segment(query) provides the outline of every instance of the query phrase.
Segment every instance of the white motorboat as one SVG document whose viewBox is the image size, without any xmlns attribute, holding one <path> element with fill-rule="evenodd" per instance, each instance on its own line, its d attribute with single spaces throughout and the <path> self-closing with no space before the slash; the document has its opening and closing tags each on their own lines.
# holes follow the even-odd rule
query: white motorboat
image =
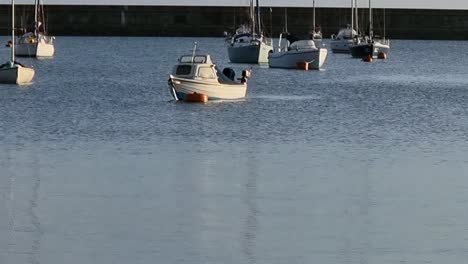
<svg viewBox="0 0 468 264">
<path fill-rule="evenodd" d="M 40 0 L 35 0 L 35 12 L 34 31 L 26 33 L 19 38 L 16 45 L 16 56 L 41 57 L 53 57 L 55 50 L 54 45 L 54 41 L 55 37 L 46 35 L 46 33 L 43 4 Z"/>
<path fill-rule="evenodd" d="M 209 54 L 199 55 L 194 54 L 181 56 L 178 63 L 174 68 L 168 82 L 171 93 L 175 100 L 184 100 L 189 96 L 195 94 L 206 95 L 208 100 L 232 100 L 241 99 L 246 96 L 247 86 L 247 79 L 251 73 L 243 70 L 241 79 L 236 80 L 234 71 L 230 68 L 226 68 L 221 72 L 213 62 Z"/>
<path fill-rule="evenodd" d="M 287 47 L 283 49 L 280 49 L 280 51 L 271 53 L 269 57 L 269 67 L 274 68 L 288 68 L 292 69 L 297 67 L 298 63 L 308 63 L 308 68 L 317 70 L 321 69 L 326 60 L 328 52 L 326 48 L 317 48 L 313 40 L 297 40 Z"/>
<path fill-rule="evenodd" d="M 263 35 L 260 17 L 260 9 L 258 0 L 256 2 L 256 14 L 254 9 L 253 0 L 250 0 L 250 24 L 248 27 L 244 26 L 237 30 L 235 34 L 229 39 L 227 41 L 227 47 L 229 60 L 234 63 L 268 63 L 268 55 L 272 50 L 273 48 L 269 40 Z"/>
<path fill-rule="evenodd" d="M 35 73 L 34 69 L 26 67 L 20 63 L 15 61 L 15 34 L 14 30 L 15 20 L 15 8 L 14 0 L 11 1 L 12 9 L 12 29 L 11 33 L 12 37 L 11 60 L 4 64 L 0 65 L 0 83 L 11 84 L 24 84 L 31 83 Z"/>
</svg>

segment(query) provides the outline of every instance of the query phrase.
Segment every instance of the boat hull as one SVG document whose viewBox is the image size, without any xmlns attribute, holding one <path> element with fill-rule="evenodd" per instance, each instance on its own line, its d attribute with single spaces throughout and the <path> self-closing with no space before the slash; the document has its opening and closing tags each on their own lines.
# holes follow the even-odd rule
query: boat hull
<svg viewBox="0 0 468 264">
<path fill-rule="evenodd" d="M 230 44 L 228 47 L 228 52 L 229 60 L 233 63 L 268 63 L 268 54 L 273 50 L 272 46 L 268 45 L 263 42 L 255 42 L 253 43 L 245 44 L 241 45 L 235 44 Z"/>
<path fill-rule="evenodd" d="M 33 69 L 20 66 L 14 66 L 16 67 L 4 68 L 0 69 L 0 83 L 9 84 L 26 84 L 31 83 L 34 76 L 35 72 Z"/>
<path fill-rule="evenodd" d="M 340 53 L 349 54 L 350 52 L 350 47 L 353 43 L 353 40 L 349 40 L 351 39 L 347 40 L 331 40 L 331 49 L 333 53 Z"/>
<path fill-rule="evenodd" d="M 326 48 L 318 48 L 320 49 L 300 50 L 292 50 L 284 52 L 271 53 L 269 57 L 269 66 L 272 68 L 286 68 L 291 69 L 296 68 L 298 63 L 307 62 L 309 63 L 309 69 L 321 69 L 326 60 L 328 52 Z"/>
<path fill-rule="evenodd" d="M 15 54 L 16 56 L 29 57 L 53 57 L 54 53 L 55 53 L 55 49 L 53 44 L 42 42 L 39 42 L 35 43 L 19 43 L 15 45 Z"/>
<path fill-rule="evenodd" d="M 353 58 L 362 58 L 366 57 L 371 56 L 375 59 L 378 55 L 378 54 L 382 52 L 387 54 L 388 53 L 390 49 L 389 45 L 384 44 L 376 42 L 371 44 L 369 43 L 359 44 L 350 46 L 350 52 Z"/>
<path fill-rule="evenodd" d="M 236 100 L 240 99 L 245 98 L 247 90 L 247 83 L 242 84 L 238 83 L 228 84 L 223 84 L 216 81 L 208 81 L 179 78 L 172 75 L 171 74 L 169 82 L 169 88 L 171 89 L 171 93 L 176 100 L 184 100 L 188 94 L 202 94 L 208 96 L 208 100 Z"/>
</svg>

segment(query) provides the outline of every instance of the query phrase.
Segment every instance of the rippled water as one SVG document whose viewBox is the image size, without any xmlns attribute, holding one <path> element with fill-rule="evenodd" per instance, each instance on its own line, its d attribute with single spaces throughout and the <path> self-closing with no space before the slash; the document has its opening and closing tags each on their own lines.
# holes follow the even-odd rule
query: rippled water
<svg viewBox="0 0 468 264">
<path fill-rule="evenodd" d="M 179 55 L 190 52 L 194 41 L 198 41 L 202 52 L 209 52 L 221 67 L 229 66 L 238 71 L 251 65 L 229 65 L 222 39 L 160 38 L 98 38 L 58 37 L 57 54 L 53 60 L 21 59 L 37 69 L 34 84 L 25 87 L 0 85 L 0 263 L 286 263 L 389 263 L 465 263 L 468 258 L 468 58 L 464 53 L 466 42 L 430 41 L 393 41 L 389 59 L 368 64 L 342 55 L 330 55 L 323 71 L 292 71 L 254 66 L 247 99 L 240 102 L 190 104 L 173 102 L 166 86 L 168 74 Z M 0 58 L 8 59 L 8 50 L 0 47 Z"/>
</svg>

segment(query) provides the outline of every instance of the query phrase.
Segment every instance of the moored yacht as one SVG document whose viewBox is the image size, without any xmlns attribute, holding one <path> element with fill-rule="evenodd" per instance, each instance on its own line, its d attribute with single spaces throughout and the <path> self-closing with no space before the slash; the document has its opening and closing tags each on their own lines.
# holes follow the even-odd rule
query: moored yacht
<svg viewBox="0 0 468 264">
<path fill-rule="evenodd" d="M 269 67 L 274 68 L 288 68 L 292 69 L 297 67 L 298 64 L 303 63 L 307 63 L 309 69 L 314 69 L 318 70 L 321 69 L 327 57 L 328 52 L 326 48 L 317 48 L 313 40 L 306 40 L 294 39 L 288 34 L 288 41 L 286 42 L 291 44 L 284 47 L 280 47 L 278 51 L 270 54 L 269 59 Z M 280 37 L 280 42 L 282 37 L 283 33 Z"/>
<path fill-rule="evenodd" d="M 231 38 L 227 40 L 227 47 L 229 60 L 234 63 L 268 63 L 268 55 L 273 49 L 270 42 L 263 34 L 261 27 L 259 2 L 256 0 L 256 12 L 255 14 L 253 0 L 250 0 L 250 23 L 249 27 L 243 27 L 234 34 Z"/>
<path fill-rule="evenodd" d="M 17 41 L 15 55 L 17 56 L 40 57 L 53 57 L 55 50 L 54 45 L 54 41 L 55 37 L 47 35 L 44 20 L 45 22 L 44 15 L 43 3 L 39 0 L 35 0 L 34 29 L 30 31 L 19 37 Z"/>
<path fill-rule="evenodd" d="M 355 37 L 358 36 L 358 17 L 357 0 L 351 0 L 351 23 L 345 28 L 340 29 L 338 33 L 331 36 L 331 49 L 333 53 L 351 53 L 349 48 L 353 43 Z"/>
<path fill-rule="evenodd" d="M 354 39 L 353 44 L 350 45 L 350 50 L 352 57 L 357 58 L 366 58 L 370 57 L 375 58 L 381 53 L 389 54 L 390 46 L 390 41 L 384 37 L 383 38 L 377 37 L 379 36 L 374 36 L 373 27 L 373 17 L 372 13 L 371 0 L 369 0 L 369 32 L 368 36 L 361 37 L 355 36 Z"/>
<path fill-rule="evenodd" d="M 34 69 L 26 67 L 20 63 L 15 61 L 15 26 L 14 28 L 15 22 L 15 4 L 13 0 L 11 2 L 12 9 L 11 7 L 12 12 L 11 16 L 12 24 L 11 33 L 12 39 L 11 56 L 11 60 L 1 65 L 0 66 L 0 83 L 11 84 L 24 84 L 31 83 L 35 73 Z"/>
</svg>

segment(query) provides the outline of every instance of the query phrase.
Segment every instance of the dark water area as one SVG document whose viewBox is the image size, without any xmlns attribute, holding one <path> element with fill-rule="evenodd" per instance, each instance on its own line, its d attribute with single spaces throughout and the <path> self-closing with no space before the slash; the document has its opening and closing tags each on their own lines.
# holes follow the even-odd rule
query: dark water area
<svg viewBox="0 0 468 264">
<path fill-rule="evenodd" d="M 125 38 L 59 37 L 56 43 L 56 57 L 51 60 L 17 59 L 36 68 L 35 83 L 25 86 L 0 85 L 0 263 L 287 263 L 392 263 L 465 263 L 468 259 L 468 91 L 468 57 L 464 55 L 466 42 L 446 41 L 393 41 L 388 60 L 369 63 L 330 53 L 323 71 L 304 71 L 273 69 L 258 65 L 229 65 L 223 40 L 212 38 Z M 167 77 L 180 54 L 190 54 L 194 41 L 198 41 L 201 53 L 209 53 L 220 67 L 231 67 L 238 71 L 253 67 L 247 99 L 239 102 L 192 104 L 172 102 L 167 85 Z M 0 59 L 7 60 L 9 50 L 0 47 Z"/>
</svg>

